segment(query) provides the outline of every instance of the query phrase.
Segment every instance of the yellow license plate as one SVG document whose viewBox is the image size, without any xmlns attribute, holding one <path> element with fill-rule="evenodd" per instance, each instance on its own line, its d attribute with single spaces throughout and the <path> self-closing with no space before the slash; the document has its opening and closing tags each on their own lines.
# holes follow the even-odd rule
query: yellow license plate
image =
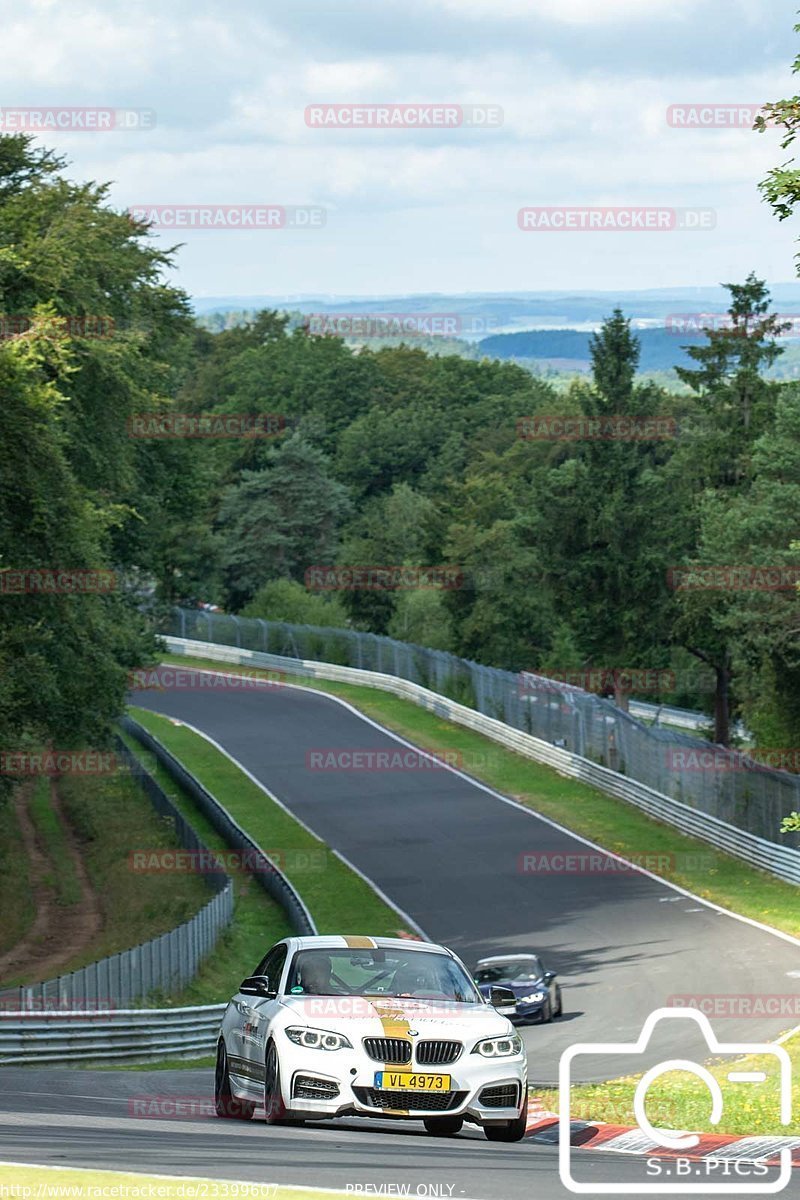
<svg viewBox="0 0 800 1200">
<path fill-rule="evenodd" d="M 380 1089 L 393 1090 L 426 1091 L 440 1092 L 449 1091 L 451 1086 L 451 1079 L 450 1075 L 387 1071 L 377 1071 L 375 1075 L 375 1087 Z"/>
</svg>

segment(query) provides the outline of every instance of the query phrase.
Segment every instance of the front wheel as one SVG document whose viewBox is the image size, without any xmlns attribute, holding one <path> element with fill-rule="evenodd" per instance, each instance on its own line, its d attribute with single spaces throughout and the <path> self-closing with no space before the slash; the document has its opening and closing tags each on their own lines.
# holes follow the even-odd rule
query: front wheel
<svg viewBox="0 0 800 1200">
<path fill-rule="evenodd" d="M 485 1126 L 484 1131 L 486 1138 L 491 1141 L 510 1143 L 520 1141 L 525 1135 L 527 1127 L 528 1107 L 527 1091 L 521 1114 L 517 1118 L 502 1125 Z"/>
<path fill-rule="evenodd" d="M 423 1123 L 427 1133 L 433 1136 L 453 1136 L 461 1131 L 463 1124 L 463 1117 L 459 1116 L 452 1117 L 435 1117 L 425 1118 Z"/>
<path fill-rule="evenodd" d="M 553 1015 L 557 1018 L 561 1017 L 563 1013 L 563 1004 L 562 995 L 560 987 L 557 987 L 556 992 L 556 1007 Z"/>
<path fill-rule="evenodd" d="M 215 1111 L 218 1117 L 247 1120 L 252 1118 L 255 1106 L 253 1102 L 242 1100 L 234 1096 L 231 1090 L 227 1064 L 227 1057 L 224 1042 L 220 1041 L 218 1045 L 215 1072 Z"/>
<path fill-rule="evenodd" d="M 297 1118 L 285 1105 L 282 1094 L 280 1076 L 280 1066 L 277 1052 L 274 1042 L 270 1042 L 267 1051 L 265 1065 L 264 1106 L 266 1123 L 270 1125 L 277 1124 L 302 1123 L 303 1118 Z"/>
</svg>

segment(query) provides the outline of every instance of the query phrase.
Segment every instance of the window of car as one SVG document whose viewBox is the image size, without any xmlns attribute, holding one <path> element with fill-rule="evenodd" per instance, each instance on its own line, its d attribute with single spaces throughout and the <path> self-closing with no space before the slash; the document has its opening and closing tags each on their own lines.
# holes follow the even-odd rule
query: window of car
<svg viewBox="0 0 800 1200">
<path fill-rule="evenodd" d="M 272 948 L 264 958 L 253 973 L 254 975 L 265 976 L 269 979 L 271 987 L 277 991 L 288 951 L 286 944 L 282 943 Z"/>
<path fill-rule="evenodd" d="M 411 949 L 308 949 L 298 950 L 290 966 L 286 990 L 297 994 L 414 997 L 475 1004 L 481 999 L 461 966 L 447 955 Z"/>
<path fill-rule="evenodd" d="M 525 958 L 502 960 L 495 963 L 487 964 L 479 967 L 476 973 L 476 979 L 479 984 L 489 984 L 500 983 L 504 981 L 535 981 L 542 977 L 543 971 L 541 961 L 535 956 L 526 956 Z"/>
</svg>

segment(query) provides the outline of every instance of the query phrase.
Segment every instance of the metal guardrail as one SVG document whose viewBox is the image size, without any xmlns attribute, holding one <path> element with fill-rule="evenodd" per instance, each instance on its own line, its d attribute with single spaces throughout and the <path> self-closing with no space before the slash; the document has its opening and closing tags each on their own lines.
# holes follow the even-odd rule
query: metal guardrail
<svg viewBox="0 0 800 1200">
<path fill-rule="evenodd" d="M 241 828 L 228 811 L 180 761 L 152 734 L 135 720 L 125 715 L 120 722 L 122 728 L 153 753 L 175 782 L 189 794 L 202 812 L 230 847 L 243 853 L 243 861 L 263 888 L 285 911 L 296 933 L 301 935 L 316 934 L 317 929 L 310 912 L 299 894 L 285 875 L 248 834 Z"/>
<path fill-rule="evenodd" d="M 647 725 L 599 696 L 531 672 L 513 672 L 486 667 L 452 654 L 346 628 L 308 626 L 176 608 L 162 630 L 166 634 L 314 663 L 328 663 L 398 677 L 586 759 L 776 845 L 800 847 L 800 834 L 780 835 L 781 820 L 791 811 L 800 810 L 800 776 L 756 762 L 741 751 L 728 750 L 676 729 Z"/>
<path fill-rule="evenodd" d="M 0 993 L 0 1064 L 137 1061 L 213 1054 L 225 1004 L 165 1009 L 134 1009 L 114 1007 L 146 996 L 155 989 L 167 992 L 190 981 L 201 958 L 212 948 L 217 933 L 206 915 L 214 904 L 222 903 L 228 924 L 233 914 L 233 882 L 225 872 L 210 870 L 206 876 L 212 884 L 224 883 L 221 892 L 195 918 L 160 938 L 57 979 Z M 315 934 L 317 928 L 301 896 L 281 871 L 235 821 L 228 811 L 162 743 L 134 719 L 124 716 L 120 726 L 146 747 L 193 800 L 230 847 L 244 852 L 247 867 L 269 895 L 281 905 L 298 934 Z M 121 740 L 117 748 L 146 787 L 157 810 L 174 820 L 183 847 L 214 857 L 163 790 Z M 187 959 L 174 948 L 186 928 L 194 938 L 192 949 L 201 957 Z"/>
<path fill-rule="evenodd" d="M 90 1011 L 115 1005 L 128 1005 L 155 993 L 168 994 L 192 981 L 201 963 L 213 948 L 221 932 L 230 924 L 233 914 L 233 881 L 224 870 L 212 870 L 203 875 L 209 887 L 216 894 L 196 915 L 163 935 L 90 964 L 83 968 L 42 982 L 0 990 L 0 1010 L 32 1010 L 35 1016 L 53 1007 Z M 209 853 L 196 832 L 155 780 L 118 738 L 115 752 L 127 765 L 148 796 L 156 811 L 173 822 L 179 844 L 187 850 Z"/>
<path fill-rule="evenodd" d="M 86 1009 L 18 1013 L 0 1012 L 0 1064 L 44 1065 L 50 1063 L 143 1061 L 176 1057 L 198 1057 L 213 1053 L 225 1004 L 207 1006 L 163 1009 L 110 1009 L 87 1013 Z"/>
<path fill-rule="evenodd" d="M 713 718 L 702 712 L 665 705 L 660 705 L 632 699 L 629 702 L 629 710 L 634 717 L 659 724 L 664 723 L 672 726 L 689 730 L 711 730 L 713 726 Z M 737 721 L 732 726 L 733 733 L 739 738 L 749 738 L 750 734 L 741 721 Z"/>
<path fill-rule="evenodd" d="M 634 805 L 650 815 L 782 879 L 800 886 L 800 853 L 788 845 L 784 846 L 760 837 L 571 751 L 510 726 L 501 720 L 484 714 L 410 681 L 392 675 L 333 664 L 299 659 L 183 638 L 165 637 L 167 648 L 174 653 L 233 664 L 267 668 L 294 675 L 372 686 L 412 701 L 441 717 L 474 730 L 531 759 Z M 708 743 L 699 743 L 707 750 L 714 750 Z"/>
</svg>

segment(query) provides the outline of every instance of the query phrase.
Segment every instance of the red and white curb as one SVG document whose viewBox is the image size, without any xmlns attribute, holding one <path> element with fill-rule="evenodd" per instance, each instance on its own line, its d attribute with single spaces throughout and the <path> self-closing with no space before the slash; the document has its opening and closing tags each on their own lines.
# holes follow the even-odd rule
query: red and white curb
<svg viewBox="0 0 800 1200">
<path fill-rule="evenodd" d="M 671 1150 L 665 1148 L 637 1128 L 606 1123 L 599 1121 L 571 1120 L 570 1125 L 570 1145 L 576 1148 L 673 1159 L 679 1158 L 698 1161 L 708 1159 L 771 1164 L 778 1161 L 781 1151 L 790 1149 L 792 1165 L 800 1168 L 800 1137 L 769 1137 L 705 1134 L 698 1134 L 698 1144 L 689 1150 Z M 559 1142 L 559 1115 L 542 1108 L 541 1103 L 532 1098 L 530 1102 L 526 1137 L 541 1143 L 555 1145 Z"/>
</svg>

